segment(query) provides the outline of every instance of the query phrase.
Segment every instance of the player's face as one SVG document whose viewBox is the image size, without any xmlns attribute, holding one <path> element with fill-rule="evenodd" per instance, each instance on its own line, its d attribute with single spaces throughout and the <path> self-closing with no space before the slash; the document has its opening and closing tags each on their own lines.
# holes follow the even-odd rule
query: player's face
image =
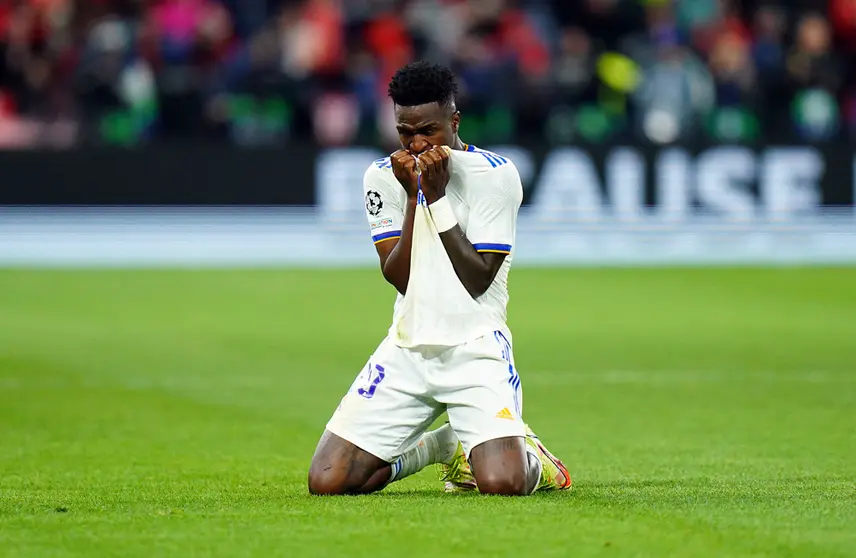
<svg viewBox="0 0 856 558">
<path fill-rule="evenodd" d="M 418 155 L 434 146 L 448 145 L 453 146 L 456 138 L 460 117 L 454 105 L 450 106 L 442 106 L 438 102 L 410 107 L 395 106 L 395 112 L 397 127 L 402 148 L 414 155 Z"/>
</svg>

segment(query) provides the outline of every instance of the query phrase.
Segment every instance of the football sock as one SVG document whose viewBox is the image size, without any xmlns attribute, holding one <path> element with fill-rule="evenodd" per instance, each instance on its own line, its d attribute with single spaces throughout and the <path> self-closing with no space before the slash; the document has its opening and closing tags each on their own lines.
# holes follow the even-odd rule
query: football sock
<svg viewBox="0 0 856 558">
<path fill-rule="evenodd" d="M 414 474 L 430 465 L 438 463 L 448 463 L 454 457 L 459 441 L 449 423 L 445 425 L 433 431 L 423 434 L 414 448 L 405 453 L 391 465 L 391 473 L 390 482 L 395 482 Z"/>
</svg>

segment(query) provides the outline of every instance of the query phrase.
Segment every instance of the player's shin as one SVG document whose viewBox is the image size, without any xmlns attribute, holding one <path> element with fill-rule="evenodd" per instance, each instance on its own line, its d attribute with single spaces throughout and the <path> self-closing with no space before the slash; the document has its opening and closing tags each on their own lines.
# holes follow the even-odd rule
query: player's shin
<svg viewBox="0 0 856 558">
<path fill-rule="evenodd" d="M 433 431 L 425 433 L 420 439 L 416 446 L 404 454 L 391 465 L 390 483 L 395 482 L 414 474 L 428 466 L 439 463 L 446 463 L 452 459 L 458 446 L 458 439 L 450 425 L 447 424 Z"/>
</svg>

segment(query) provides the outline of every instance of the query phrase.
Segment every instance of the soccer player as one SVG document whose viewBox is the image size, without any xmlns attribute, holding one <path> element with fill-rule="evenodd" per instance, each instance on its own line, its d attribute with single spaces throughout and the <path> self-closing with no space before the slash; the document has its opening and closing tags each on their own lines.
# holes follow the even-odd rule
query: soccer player
<svg viewBox="0 0 856 558">
<path fill-rule="evenodd" d="M 321 495 L 371 493 L 433 464 L 440 464 L 447 491 L 476 489 L 485 494 L 528 495 L 536 491 L 569 489 L 572 481 L 567 468 L 549 452 L 522 420 L 522 396 L 506 322 L 507 282 L 512 258 L 517 214 L 522 200 L 522 186 L 516 167 L 508 159 L 463 143 L 458 136 L 460 116 L 455 103 L 457 86 L 451 69 L 419 61 L 399 69 L 389 84 L 402 149 L 370 165 L 364 177 L 366 210 L 383 275 L 398 291 L 392 326 L 332 416 L 313 456 L 308 479 L 310 493 Z M 432 240 L 413 235 L 418 210 L 429 214 L 440 239 L 432 246 L 444 261 L 426 270 L 423 256 L 420 286 L 447 285 L 422 309 L 443 313 L 445 307 L 455 317 L 438 321 L 448 326 L 432 330 L 425 345 L 408 337 L 406 325 L 419 318 L 407 315 L 407 291 L 417 277 L 412 249 Z M 469 305 L 474 309 L 467 314 L 481 329 L 459 324 L 452 309 Z M 446 411 L 450 422 L 432 432 L 425 432 Z M 441 271 L 452 263 L 446 277 Z"/>
</svg>

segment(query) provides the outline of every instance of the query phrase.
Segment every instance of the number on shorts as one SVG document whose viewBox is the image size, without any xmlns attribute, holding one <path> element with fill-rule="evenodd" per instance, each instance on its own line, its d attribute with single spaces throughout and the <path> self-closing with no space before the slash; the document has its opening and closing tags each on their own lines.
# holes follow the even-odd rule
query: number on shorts
<svg viewBox="0 0 856 558">
<path fill-rule="evenodd" d="M 374 396 L 378 386 L 383 380 L 385 377 L 385 370 L 383 366 L 379 365 L 373 365 L 369 362 L 368 369 L 368 375 L 365 384 L 357 390 L 358 394 L 366 399 L 370 399 Z"/>
</svg>

